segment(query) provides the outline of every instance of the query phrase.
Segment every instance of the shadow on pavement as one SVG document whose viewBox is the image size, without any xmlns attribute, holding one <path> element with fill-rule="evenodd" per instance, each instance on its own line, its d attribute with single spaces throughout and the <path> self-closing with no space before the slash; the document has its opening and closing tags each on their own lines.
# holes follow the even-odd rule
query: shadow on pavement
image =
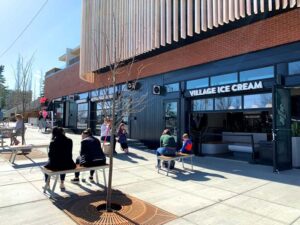
<svg viewBox="0 0 300 225">
<path fill-rule="evenodd" d="M 38 162 L 40 163 L 32 162 L 34 163 L 22 164 L 14 164 L 11 166 L 15 169 L 21 169 L 35 167 L 40 167 L 44 166 L 47 162 Z"/>
<path fill-rule="evenodd" d="M 141 160 L 148 161 L 148 159 L 144 157 L 139 155 L 132 152 L 127 153 L 129 154 L 123 153 L 125 154 L 115 154 L 114 157 L 115 158 L 122 160 L 125 160 L 133 163 L 137 163 L 139 162 L 133 159 L 136 159 Z"/>
</svg>

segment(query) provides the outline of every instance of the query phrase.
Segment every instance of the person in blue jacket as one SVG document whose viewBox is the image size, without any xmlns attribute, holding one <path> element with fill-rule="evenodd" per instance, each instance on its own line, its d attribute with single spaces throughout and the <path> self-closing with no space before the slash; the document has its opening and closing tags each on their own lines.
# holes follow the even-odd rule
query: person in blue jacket
<svg viewBox="0 0 300 225">
<path fill-rule="evenodd" d="M 189 135 L 186 133 L 184 133 L 182 137 L 183 143 L 182 147 L 179 151 L 179 152 L 187 154 L 192 154 L 192 142 L 189 138 Z"/>
</svg>

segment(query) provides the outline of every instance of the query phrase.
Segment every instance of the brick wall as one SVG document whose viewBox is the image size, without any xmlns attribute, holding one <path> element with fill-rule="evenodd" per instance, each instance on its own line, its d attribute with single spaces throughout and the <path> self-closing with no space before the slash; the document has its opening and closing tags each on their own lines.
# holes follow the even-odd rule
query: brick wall
<svg viewBox="0 0 300 225">
<path fill-rule="evenodd" d="M 51 75 L 45 79 L 45 97 L 46 97 L 51 100 L 52 99 L 76 93 L 78 93 L 93 89 L 97 89 L 96 84 L 92 84 L 84 81 L 79 78 L 79 63 L 77 63 L 70 66 L 65 69 L 58 72 L 52 75 Z"/>
<path fill-rule="evenodd" d="M 146 77 L 167 72 L 222 59 L 243 54 L 289 43 L 300 41 L 300 8 L 262 21 L 206 39 L 177 49 L 163 53 L 158 55 L 133 64 L 131 77 L 127 79 L 126 68 L 122 68 L 118 77 L 118 82 L 123 82 L 129 79 L 135 79 L 138 70 L 141 66 L 145 67 L 139 77 Z M 51 98 L 78 92 L 87 91 L 103 85 L 108 78 L 109 72 L 95 76 L 95 84 L 90 84 L 79 79 L 78 70 L 78 64 L 72 67 L 60 72 L 62 76 L 56 75 L 46 79 L 46 97 Z"/>
</svg>

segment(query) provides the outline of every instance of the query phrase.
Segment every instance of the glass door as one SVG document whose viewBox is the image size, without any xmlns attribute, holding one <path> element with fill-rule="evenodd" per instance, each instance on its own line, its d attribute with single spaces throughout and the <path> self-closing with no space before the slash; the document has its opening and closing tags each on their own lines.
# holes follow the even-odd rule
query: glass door
<svg viewBox="0 0 300 225">
<path fill-rule="evenodd" d="M 69 102 L 69 106 L 68 119 L 68 127 L 72 128 L 76 128 L 77 118 L 77 104 L 74 102 Z"/>
<path fill-rule="evenodd" d="M 274 117 L 273 124 L 273 143 L 274 141 L 273 150 L 273 166 L 274 172 L 279 170 L 290 169 L 292 165 L 291 142 L 291 113 L 290 94 L 290 90 L 284 88 L 280 86 L 273 86 L 273 113 Z"/>
<path fill-rule="evenodd" d="M 165 123 L 165 129 L 169 129 L 171 131 L 172 137 L 173 135 L 175 139 L 178 143 L 179 128 L 178 117 L 178 101 L 168 101 L 164 103 L 164 111 L 165 117 L 164 115 Z"/>
</svg>

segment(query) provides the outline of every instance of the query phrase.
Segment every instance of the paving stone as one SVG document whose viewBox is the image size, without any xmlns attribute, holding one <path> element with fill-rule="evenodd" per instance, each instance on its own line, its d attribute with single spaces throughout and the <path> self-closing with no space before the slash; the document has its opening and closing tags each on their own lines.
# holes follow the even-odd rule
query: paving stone
<svg viewBox="0 0 300 225">
<path fill-rule="evenodd" d="M 245 195 L 255 197 L 264 200 L 279 204 L 286 206 L 291 207 L 298 209 L 300 209 L 300 186 L 282 183 L 277 183 L 273 182 L 252 191 L 246 193 Z"/>
<path fill-rule="evenodd" d="M 55 225 L 76 225 L 76 223 L 71 220 L 66 214 L 55 206 L 48 200 L 42 200 L 42 201 L 27 203 L 4 208 L 0 208 L 0 225 L 18 225 L 22 224 L 27 225 L 37 225 L 39 224 L 44 225 L 48 224 Z"/>
<path fill-rule="evenodd" d="M 12 184 L 21 183 L 27 182 L 25 181 L 27 180 L 16 171 L 2 171 L 4 172 L 0 172 L 0 186 Z"/>
<path fill-rule="evenodd" d="M 10 185 L 0 186 L 0 194 L 1 192 L 0 199 L 0 207 L 4 207 L 14 205 L 20 204 L 28 202 L 31 202 L 47 198 L 32 185 L 29 183 L 19 183 L 21 184 L 16 184 Z"/>
<path fill-rule="evenodd" d="M 289 224 L 296 220 L 300 215 L 300 210 L 298 209 L 292 208 L 269 202 L 255 198 L 246 196 L 237 196 L 226 201 L 222 203 L 231 207 L 241 209 L 248 212 L 255 214 L 260 215 L 266 218 L 272 219 L 276 221 L 280 221 L 280 222 Z"/>
<path fill-rule="evenodd" d="M 262 216 L 258 215 L 242 210 L 228 206 L 227 206 L 220 203 L 196 212 L 195 212 L 183 217 L 185 219 L 191 222 L 196 224 L 207 225 L 283 225 L 284 223 L 266 218 Z"/>
</svg>

